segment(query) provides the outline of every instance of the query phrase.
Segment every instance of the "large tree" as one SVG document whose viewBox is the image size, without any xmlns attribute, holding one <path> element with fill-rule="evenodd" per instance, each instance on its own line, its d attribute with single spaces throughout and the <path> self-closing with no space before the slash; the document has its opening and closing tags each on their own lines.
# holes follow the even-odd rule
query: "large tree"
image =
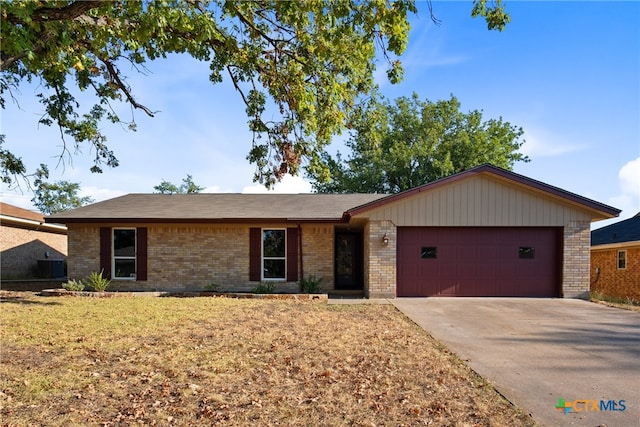
<svg viewBox="0 0 640 427">
<path fill-rule="evenodd" d="M 163 179 L 160 184 L 154 187 L 155 193 L 166 194 L 192 194 L 199 193 L 205 188 L 195 184 L 191 175 L 187 175 L 186 178 L 183 178 L 182 182 L 179 186 Z"/>
<path fill-rule="evenodd" d="M 95 201 L 89 196 L 82 197 L 78 194 L 80 190 L 80 184 L 63 180 L 52 183 L 40 181 L 40 178 L 36 178 L 36 187 L 32 201 L 35 207 L 41 212 L 48 215 L 80 207 Z"/>
<path fill-rule="evenodd" d="M 483 120 L 482 112 L 477 110 L 464 113 L 460 110 L 461 105 L 455 97 L 435 102 L 419 100 L 417 94 L 409 98 L 401 97 L 392 103 L 381 97 L 373 97 L 355 116 L 352 135 L 346 144 L 351 151 L 346 161 L 339 152 L 335 158 L 326 152 L 321 157 L 328 170 L 328 176 L 322 176 L 315 170 L 309 170 L 308 175 L 314 181 L 312 185 L 318 192 L 341 193 L 397 193 L 450 175 L 484 163 L 489 163 L 510 170 L 517 161 L 529 161 L 528 157 L 518 152 L 525 140 L 521 140 L 524 130 L 500 119 Z"/>
<path fill-rule="evenodd" d="M 92 172 L 102 172 L 103 168 L 118 166 L 118 160 L 99 128 L 102 120 L 123 123 L 112 103 L 121 101 L 153 117 L 153 108 L 137 98 L 122 69 L 131 68 L 143 71 L 146 63 L 171 53 L 183 53 L 210 64 L 212 84 L 221 82 L 226 74 L 245 103 L 249 127 L 254 136 L 248 158 L 256 167 L 255 179 L 268 185 L 288 173 L 297 174 L 303 159 L 319 168 L 318 153 L 344 127 L 349 113 L 360 97 L 372 90 L 376 56 L 387 59 L 388 76 L 393 83 L 402 77 L 401 64 L 393 57 L 404 52 L 409 31 L 408 14 L 416 12 L 413 0 L 315 0 L 299 2 L 258 0 L 251 1 L 198 0 L 130 1 L 23 1 L 1 2 L 0 101 L 3 107 L 8 98 L 19 99 L 19 85 L 24 80 L 38 82 L 44 113 L 38 123 L 59 127 L 63 140 L 63 155 L 88 146 L 95 155 Z M 499 0 L 473 0 L 472 16 L 484 16 L 490 29 L 502 29 L 509 18 Z M 0 148 L 1 173 L 4 183 L 27 172 L 18 154 Z M 95 104 L 81 107 L 77 96 L 80 90 L 94 95 Z M 125 123 L 135 130 L 135 122 Z"/>
</svg>

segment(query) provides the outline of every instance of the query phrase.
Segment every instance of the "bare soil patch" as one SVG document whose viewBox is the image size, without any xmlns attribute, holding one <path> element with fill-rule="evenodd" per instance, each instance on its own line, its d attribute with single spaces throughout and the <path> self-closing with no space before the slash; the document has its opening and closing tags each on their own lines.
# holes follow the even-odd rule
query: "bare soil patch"
<svg viewBox="0 0 640 427">
<path fill-rule="evenodd" d="M 373 426 L 378 425 L 531 426 L 535 422 L 501 397 L 494 389 L 430 336 L 389 305 L 330 305 L 308 302 L 218 298 L 99 298 L 39 297 L 34 294 L 0 291 L 1 362 L 0 367 L 0 422 L 4 425 L 202 425 Z"/>
</svg>

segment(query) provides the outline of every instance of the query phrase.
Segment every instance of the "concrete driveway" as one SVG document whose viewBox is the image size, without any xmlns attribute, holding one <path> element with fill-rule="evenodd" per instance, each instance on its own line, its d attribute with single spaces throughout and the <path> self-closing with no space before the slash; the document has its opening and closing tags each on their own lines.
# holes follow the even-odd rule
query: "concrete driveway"
<svg viewBox="0 0 640 427">
<path fill-rule="evenodd" d="M 465 298 L 400 298 L 390 301 L 401 311 L 434 337 L 445 344 L 512 402 L 533 416 L 536 421 L 545 426 L 640 426 L 640 313 L 616 309 L 580 300 L 564 299 Z M 566 405 L 572 404 L 574 408 L 567 413 L 556 408 L 561 397 Z"/>
</svg>

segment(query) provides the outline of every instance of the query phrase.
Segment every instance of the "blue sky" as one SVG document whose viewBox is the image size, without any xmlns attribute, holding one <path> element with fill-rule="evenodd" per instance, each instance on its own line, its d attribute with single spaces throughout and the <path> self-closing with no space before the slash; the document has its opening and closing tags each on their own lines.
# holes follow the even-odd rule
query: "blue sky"
<svg viewBox="0 0 640 427">
<path fill-rule="evenodd" d="M 401 58 L 405 68 L 405 80 L 396 86 L 384 81 L 385 63 L 380 63 L 378 81 L 385 96 L 392 99 L 417 93 L 421 99 L 437 100 L 456 95 L 464 111 L 483 109 L 485 119 L 500 118 L 525 129 L 523 150 L 532 162 L 517 164 L 513 171 L 624 210 L 619 218 L 629 218 L 640 211 L 640 2 L 526 2 L 505 0 L 512 20 L 503 33 L 487 31 L 485 21 L 470 18 L 471 1 L 433 3 L 434 14 L 442 21 L 440 27 L 432 24 L 425 2 L 418 3 L 419 13 L 413 17 L 408 49 Z M 229 84 L 213 85 L 208 81 L 208 64 L 175 55 L 166 60 L 150 63 L 147 77 L 125 69 L 137 99 L 159 113 L 153 119 L 134 111 L 138 132 L 132 132 L 104 123 L 110 146 L 120 160 L 120 166 L 100 174 L 90 174 L 92 153 L 83 152 L 64 165 L 56 166 L 61 144 L 58 130 L 36 125 L 41 109 L 34 96 L 36 86 L 21 86 L 20 108 L 10 102 L 2 113 L 1 132 L 6 135 L 6 147 L 20 155 L 31 170 L 43 161 L 51 164 L 51 181 L 63 179 L 81 183 L 82 191 L 97 201 L 132 192 L 150 192 L 162 179 L 178 183 L 188 174 L 208 192 L 257 192 L 265 190 L 251 181 L 254 169 L 245 158 L 251 144 L 242 102 Z M 2 187 L 2 201 L 31 209 L 31 196 L 23 184 L 22 193 Z M 299 178 L 286 180 L 275 188 L 281 192 L 309 192 L 311 186 Z M 330 148 L 334 152 L 342 147 L 338 138 Z M 123 117 L 131 115 L 128 107 L 121 107 Z M 610 222 L 598 222 L 596 227 Z"/>
</svg>

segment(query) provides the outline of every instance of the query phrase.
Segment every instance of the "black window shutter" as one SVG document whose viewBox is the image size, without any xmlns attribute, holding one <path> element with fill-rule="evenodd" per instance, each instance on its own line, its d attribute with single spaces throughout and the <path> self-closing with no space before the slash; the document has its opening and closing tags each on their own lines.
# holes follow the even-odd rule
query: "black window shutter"
<svg viewBox="0 0 640 427">
<path fill-rule="evenodd" d="M 260 281 L 262 276 L 261 273 L 262 253 L 261 255 L 262 239 L 262 233 L 260 228 L 250 228 L 249 239 L 249 256 L 250 260 L 249 264 L 249 281 Z"/>
<path fill-rule="evenodd" d="M 111 228 L 107 227 L 100 227 L 100 268 L 102 271 L 103 277 L 110 279 L 111 277 L 111 249 L 112 245 L 111 238 L 112 240 Z"/>
<path fill-rule="evenodd" d="M 287 248 L 286 259 L 287 267 L 286 280 L 290 282 L 298 281 L 298 228 L 287 228 Z"/>
<path fill-rule="evenodd" d="M 136 263 L 137 261 L 136 281 L 146 281 L 148 272 L 147 265 L 147 241 L 148 229 L 145 227 L 141 227 L 136 230 L 137 246 Z"/>
</svg>

